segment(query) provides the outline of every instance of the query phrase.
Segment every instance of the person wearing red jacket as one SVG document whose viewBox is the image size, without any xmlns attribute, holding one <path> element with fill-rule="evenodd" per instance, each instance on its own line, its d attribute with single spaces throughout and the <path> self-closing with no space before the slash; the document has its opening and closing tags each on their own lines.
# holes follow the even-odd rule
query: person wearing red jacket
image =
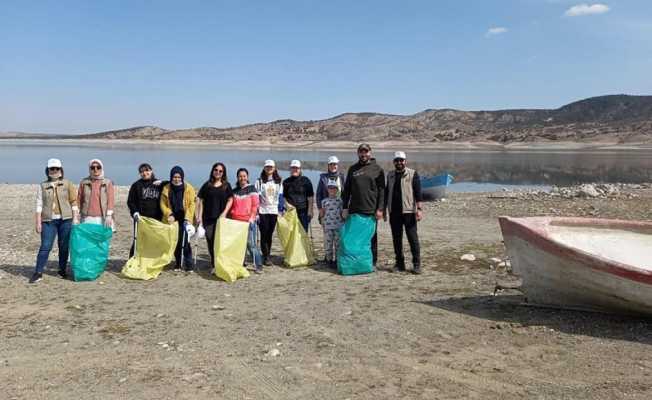
<svg viewBox="0 0 652 400">
<path fill-rule="evenodd" d="M 259 194 L 254 185 L 249 184 L 248 170 L 244 168 L 239 168 L 236 174 L 237 178 L 237 183 L 233 191 L 233 201 L 230 213 L 230 218 L 249 223 L 249 229 L 247 245 L 247 252 L 252 258 L 255 269 L 254 273 L 262 273 L 262 258 L 256 244 L 257 225 L 256 222 L 258 213 L 259 201 Z"/>
</svg>

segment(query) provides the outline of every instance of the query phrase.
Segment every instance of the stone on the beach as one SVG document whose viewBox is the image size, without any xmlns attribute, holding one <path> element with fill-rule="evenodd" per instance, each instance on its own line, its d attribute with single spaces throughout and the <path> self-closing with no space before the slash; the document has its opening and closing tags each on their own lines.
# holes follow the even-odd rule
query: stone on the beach
<svg viewBox="0 0 652 400">
<path fill-rule="evenodd" d="M 493 257 L 489 259 L 489 262 L 494 265 L 498 264 L 502 262 L 502 259 L 495 257 Z"/>
<path fill-rule="evenodd" d="M 270 350 L 265 354 L 268 356 L 272 357 L 276 357 L 280 355 L 281 354 L 280 350 L 279 350 L 275 348 Z"/>
<path fill-rule="evenodd" d="M 224 310 L 225 308 L 224 306 L 220 305 L 213 305 L 212 308 L 214 310 Z"/>
<path fill-rule="evenodd" d="M 596 188 L 595 185 L 589 184 L 583 184 L 585 185 L 581 185 L 578 189 L 578 196 L 581 197 L 588 197 L 592 198 L 601 196 L 600 195 L 600 194 Z"/>
<path fill-rule="evenodd" d="M 476 257 L 472 254 L 465 254 L 460 257 L 460 260 L 465 261 L 475 261 L 476 259 Z"/>
</svg>

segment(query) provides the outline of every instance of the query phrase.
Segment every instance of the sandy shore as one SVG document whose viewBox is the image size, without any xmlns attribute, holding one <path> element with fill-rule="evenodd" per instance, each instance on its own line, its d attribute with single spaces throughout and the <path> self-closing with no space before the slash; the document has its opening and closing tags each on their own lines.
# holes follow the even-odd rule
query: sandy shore
<svg viewBox="0 0 652 400">
<path fill-rule="evenodd" d="M 0 185 L 0 334 L 0 391 L 4 399 L 217 399 L 605 399 L 649 399 L 652 394 L 652 322 L 615 316 L 531 308 L 520 305 L 524 297 L 516 290 L 491 297 L 495 282 L 513 280 L 506 272 L 490 269 L 488 259 L 505 255 L 496 218 L 500 215 L 587 215 L 633 219 L 652 219 L 652 192 L 636 191 L 638 197 L 611 199 L 490 199 L 484 194 L 454 194 L 447 202 L 427 204 L 425 221 L 419 226 L 425 272 L 420 276 L 386 272 L 393 262 L 388 224 L 380 225 L 380 270 L 371 276 L 341 277 L 319 267 L 294 270 L 268 266 L 264 274 L 229 284 L 215 280 L 208 270 L 205 244 L 199 245 L 199 273 L 185 277 L 166 270 L 155 282 L 128 281 L 119 275 L 131 240 L 125 200 L 128 188 L 119 188 L 118 232 L 113 240 L 109 270 L 96 282 L 77 283 L 56 277 L 56 251 L 52 253 L 48 273 L 39 285 L 27 285 L 40 241 L 32 228 L 34 185 Z M 313 230 L 316 248 L 321 249 L 322 236 L 317 226 Z M 460 255 L 471 252 L 479 259 L 474 262 L 459 261 Z M 277 357 L 268 354 L 273 348 L 281 352 Z M 275 255 L 281 254 L 275 239 Z"/>
<path fill-rule="evenodd" d="M 200 147 L 213 146 L 240 149 L 273 149 L 277 150 L 290 149 L 329 151 L 348 150 L 355 151 L 360 142 L 348 141 L 266 141 L 258 140 L 254 141 L 240 140 L 186 140 L 174 139 L 170 140 L 124 139 L 78 139 L 74 138 L 66 139 L 6 139 L 0 138 L 0 143 L 15 144 L 35 144 L 63 146 L 128 146 L 135 145 L 161 147 Z M 593 142 L 588 143 L 580 142 L 535 142 L 502 144 L 493 142 L 427 142 L 405 141 L 385 141 L 381 142 L 369 142 L 375 151 L 394 151 L 399 148 L 405 151 L 417 152 L 422 151 L 430 152 L 437 151 L 494 151 L 498 152 L 507 151 L 530 152 L 571 152 L 575 151 L 590 152 L 648 151 L 652 149 L 652 143 L 630 143 L 624 144 L 613 141 Z"/>
</svg>

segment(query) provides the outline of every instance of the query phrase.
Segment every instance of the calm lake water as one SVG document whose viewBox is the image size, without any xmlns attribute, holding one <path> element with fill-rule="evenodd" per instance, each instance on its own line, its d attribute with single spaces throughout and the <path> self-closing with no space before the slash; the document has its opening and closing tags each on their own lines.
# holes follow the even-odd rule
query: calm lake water
<svg viewBox="0 0 652 400">
<path fill-rule="evenodd" d="M 252 176 L 259 175 L 264 160 L 270 158 L 276 161 L 282 176 L 287 177 L 290 159 L 302 160 L 305 174 L 316 183 L 320 172 L 326 169 L 326 158 L 332 154 L 338 157 L 344 170 L 356 161 L 355 149 L 348 151 L 333 151 L 262 149 L 239 150 L 211 145 L 203 147 L 172 147 L 142 144 L 132 145 L 121 144 L 101 146 L 51 142 L 46 144 L 23 141 L 0 140 L 0 182 L 11 183 L 37 183 L 44 177 L 44 167 L 48 158 L 60 158 L 63 162 L 66 176 L 76 182 L 87 175 L 87 161 L 92 158 L 100 158 L 104 163 L 107 177 L 122 185 L 129 185 L 138 178 L 137 166 L 144 161 L 151 163 L 158 177 L 167 179 L 172 166 L 181 165 L 186 173 L 186 180 L 199 187 L 207 178 L 212 164 L 217 161 L 225 162 L 230 180 L 234 180 L 235 171 L 240 167 L 246 167 Z M 508 151 L 444 151 L 408 152 L 408 165 L 418 170 L 421 175 L 432 175 L 449 171 L 456 179 L 450 190 L 455 191 L 486 191 L 499 190 L 504 187 L 548 187 L 552 185 L 567 185 L 582 182 L 619 182 L 636 183 L 652 181 L 652 150 L 582 152 Z M 393 169 L 391 162 L 393 151 L 375 151 L 374 155 L 386 171 Z"/>
</svg>

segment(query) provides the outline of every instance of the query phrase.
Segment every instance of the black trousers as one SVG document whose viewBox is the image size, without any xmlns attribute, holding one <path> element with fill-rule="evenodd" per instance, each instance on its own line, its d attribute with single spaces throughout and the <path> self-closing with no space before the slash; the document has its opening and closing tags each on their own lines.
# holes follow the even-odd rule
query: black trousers
<svg viewBox="0 0 652 400">
<path fill-rule="evenodd" d="M 262 256 L 265 258 L 269 258 L 271 251 L 272 239 L 273 235 L 277 222 L 277 214 L 259 214 L 259 219 L 258 224 L 260 231 L 260 244 Z"/>
<path fill-rule="evenodd" d="M 405 265 L 403 250 L 403 227 L 405 230 L 412 255 L 412 259 L 413 265 L 417 267 L 420 266 L 420 248 L 417 231 L 417 224 L 416 215 L 412 213 L 390 213 L 390 221 L 396 264 L 400 267 Z"/>
<path fill-rule="evenodd" d="M 208 250 L 210 257 L 210 265 L 213 270 L 215 266 L 214 264 L 215 260 L 214 249 L 215 234 L 216 226 L 217 222 L 209 221 L 205 221 L 208 223 L 203 224 L 205 231 L 205 237 L 207 244 Z"/>
<path fill-rule="evenodd" d="M 176 266 L 178 268 L 182 267 L 181 258 L 182 250 L 183 252 L 183 266 L 186 271 L 191 270 L 193 265 L 191 248 L 189 239 L 185 231 L 184 226 L 184 220 L 178 220 L 179 232 L 177 245 L 175 251 Z"/>
</svg>

